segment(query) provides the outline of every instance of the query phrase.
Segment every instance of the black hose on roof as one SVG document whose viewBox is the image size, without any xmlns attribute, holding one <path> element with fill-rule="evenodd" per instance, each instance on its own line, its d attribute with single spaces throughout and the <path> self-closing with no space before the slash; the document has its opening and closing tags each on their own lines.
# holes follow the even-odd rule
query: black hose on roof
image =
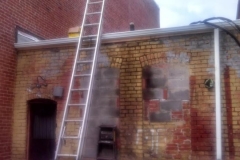
<svg viewBox="0 0 240 160">
<path fill-rule="evenodd" d="M 223 17 L 211 17 L 213 18 L 209 18 L 202 21 L 199 21 L 191 23 L 190 25 L 193 25 L 201 23 L 205 24 L 212 27 L 221 29 L 222 30 L 226 33 L 236 42 L 239 47 L 240 47 L 240 43 L 237 38 L 236 36 L 226 29 L 220 26 L 213 23 L 207 21 L 216 20 L 220 20 L 224 21 L 228 23 L 232 26 L 240 33 L 240 27 L 235 23 L 231 20 Z"/>
</svg>

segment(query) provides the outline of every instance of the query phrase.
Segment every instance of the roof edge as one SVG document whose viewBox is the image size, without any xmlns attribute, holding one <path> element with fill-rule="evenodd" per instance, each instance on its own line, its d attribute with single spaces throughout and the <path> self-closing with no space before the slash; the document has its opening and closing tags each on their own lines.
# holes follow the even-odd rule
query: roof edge
<svg viewBox="0 0 240 160">
<path fill-rule="evenodd" d="M 159 37 L 167 37 L 183 35 L 196 34 L 204 33 L 213 32 L 213 27 L 208 26 L 204 24 L 201 24 L 197 25 L 193 25 L 177 27 L 167 28 L 160 28 L 141 30 L 132 31 L 120 32 L 111 33 L 103 34 L 102 37 L 102 43 L 110 43 L 128 41 L 147 39 Z M 57 39 L 43 40 L 36 42 L 34 42 L 14 43 L 14 47 L 18 50 L 36 49 L 43 48 L 61 47 L 68 46 L 75 46 L 77 43 L 79 38 L 78 37 L 76 38 L 61 38 Z M 227 23 L 223 22 L 221 23 L 214 23 L 216 24 L 225 27 L 223 28 L 228 28 L 233 27 Z M 237 21 L 233 21 L 238 25 L 240 25 L 240 20 L 235 20 Z"/>
</svg>

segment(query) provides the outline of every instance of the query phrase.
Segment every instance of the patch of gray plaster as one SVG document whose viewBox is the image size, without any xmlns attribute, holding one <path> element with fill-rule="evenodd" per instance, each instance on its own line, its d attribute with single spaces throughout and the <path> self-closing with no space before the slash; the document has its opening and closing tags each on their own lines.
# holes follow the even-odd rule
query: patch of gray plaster
<svg viewBox="0 0 240 160">
<path fill-rule="evenodd" d="M 171 121 L 171 117 L 169 113 L 162 113 L 158 112 L 160 113 L 150 113 L 149 118 L 151 122 L 170 122 Z"/>
<path fill-rule="evenodd" d="M 143 91 L 143 97 L 145 101 L 149 101 L 145 105 L 147 113 L 147 118 L 152 122 L 172 122 L 172 112 L 177 111 L 182 111 L 182 101 L 189 100 L 190 95 L 189 90 L 189 71 L 188 64 L 182 64 L 189 61 L 187 54 L 181 53 L 176 56 L 173 52 L 169 52 L 169 59 L 173 59 L 177 57 L 180 61 L 184 63 L 172 63 L 156 66 L 151 67 L 147 67 L 143 69 L 143 76 L 145 79 L 146 87 Z M 154 99 L 160 102 L 158 107 L 158 103 L 151 103 L 151 100 L 155 100 Z M 181 115 L 176 119 L 181 121 Z M 181 60 L 185 58 L 185 61 Z M 159 107 L 159 110 L 156 109 Z"/>
<path fill-rule="evenodd" d="M 185 65 L 171 65 L 170 67 L 169 65 L 168 72 L 168 77 L 170 78 L 185 79 L 189 76 L 189 72 Z"/>
<path fill-rule="evenodd" d="M 119 76 L 119 70 L 116 68 L 103 68 L 99 69 L 96 69 L 95 78 L 97 80 L 101 79 L 101 82 L 103 79 L 107 79 L 118 78 Z"/>
<path fill-rule="evenodd" d="M 229 53 L 226 51 L 221 53 L 220 57 L 221 59 L 220 58 L 221 64 L 221 72 L 223 73 L 225 69 L 227 66 L 231 67 L 236 70 L 236 72 L 239 78 L 240 76 L 240 54 L 237 50 L 235 51 L 231 51 L 231 53 Z M 214 55 L 211 55 L 209 59 L 208 63 L 214 66 Z M 208 73 L 213 74 L 215 73 L 215 69 L 213 68 L 208 68 L 207 71 Z"/>
<path fill-rule="evenodd" d="M 67 56 L 61 56 L 61 54 L 59 53 L 57 54 L 53 54 L 56 56 L 49 58 L 49 63 L 46 64 L 48 64 L 46 68 L 45 68 L 40 71 L 40 75 L 43 77 L 53 77 L 61 73 L 62 73 L 62 69 L 65 63 L 68 58 Z"/>
<path fill-rule="evenodd" d="M 189 80 L 185 78 L 186 79 L 168 79 L 168 87 L 169 89 L 184 88 L 188 88 L 189 86 Z"/>
<path fill-rule="evenodd" d="M 81 87 L 83 88 L 87 88 L 89 84 L 89 79 L 91 78 L 87 77 L 81 77 L 83 78 L 79 78 L 80 83 L 79 81 Z"/>
<path fill-rule="evenodd" d="M 169 100 L 165 101 L 160 101 L 160 106 L 161 110 L 172 111 L 181 111 L 182 109 L 182 105 L 181 101 L 176 101 Z"/>
<path fill-rule="evenodd" d="M 163 89 L 157 88 L 150 88 L 143 90 L 143 97 L 145 100 L 154 99 L 163 99 Z"/>
<path fill-rule="evenodd" d="M 97 149 L 97 144 L 99 133 L 99 126 L 102 125 L 108 125 L 117 126 L 118 124 L 119 119 L 118 100 L 118 89 L 119 69 L 106 67 L 108 68 L 97 68 L 96 71 L 95 78 L 94 76 L 95 81 L 93 86 L 91 104 L 89 108 L 88 120 L 87 125 L 87 129 L 85 139 L 88 140 L 84 142 L 84 147 L 83 155 L 84 157 L 96 159 Z"/>
<path fill-rule="evenodd" d="M 189 95 L 189 91 L 186 87 L 186 89 L 177 89 L 169 90 L 168 94 L 168 98 L 170 99 L 177 100 L 189 100 L 190 94 Z"/>
<path fill-rule="evenodd" d="M 110 62 L 108 56 L 105 54 L 99 53 L 98 56 L 97 62 L 100 63 L 104 64 L 104 66 L 109 66 L 110 64 Z"/>
<path fill-rule="evenodd" d="M 116 88 L 117 82 L 118 84 L 117 80 L 113 79 L 96 79 L 94 82 L 97 87 L 106 86 L 109 84 L 111 84 L 115 85 Z"/>
<path fill-rule="evenodd" d="M 176 53 L 172 51 L 168 51 L 166 54 L 168 64 L 169 63 L 181 63 L 185 64 L 189 63 L 190 59 L 188 55 L 186 55 L 188 54 L 184 52 Z"/>
<path fill-rule="evenodd" d="M 215 70 L 214 68 L 208 68 L 206 69 L 208 73 L 213 74 L 214 74 Z"/>
<path fill-rule="evenodd" d="M 109 97 L 105 97 L 103 98 L 97 98 L 92 100 L 92 104 L 95 108 L 95 106 L 99 107 L 97 108 L 102 107 L 98 112 L 101 113 L 103 113 L 103 115 L 106 114 L 104 115 L 108 115 L 108 113 L 111 107 L 115 107 L 117 106 L 117 102 L 116 98 Z"/>
</svg>

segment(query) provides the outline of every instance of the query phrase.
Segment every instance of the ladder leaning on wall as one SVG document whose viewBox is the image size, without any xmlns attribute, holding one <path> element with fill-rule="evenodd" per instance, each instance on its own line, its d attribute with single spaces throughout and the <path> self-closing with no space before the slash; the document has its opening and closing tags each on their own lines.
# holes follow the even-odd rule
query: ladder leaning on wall
<svg viewBox="0 0 240 160">
<path fill-rule="evenodd" d="M 82 24 L 78 43 L 74 63 L 70 83 L 66 101 L 64 110 L 63 117 L 58 140 L 56 148 L 54 160 L 61 159 L 67 159 L 69 158 L 78 160 L 82 158 L 84 138 L 86 127 L 88 111 L 91 98 L 91 94 L 95 69 L 96 68 L 97 56 L 100 44 L 101 38 L 101 33 L 105 0 L 87 0 Z M 75 110 L 71 108 L 77 108 L 81 110 L 79 116 L 71 116 L 70 109 Z M 81 83 L 80 78 L 88 78 L 88 83 L 84 89 Z M 71 135 L 73 129 L 77 130 L 77 134 Z M 82 102 L 82 94 L 86 94 L 84 102 Z M 88 69 L 89 73 L 85 73 L 87 67 Z M 71 145 L 69 146 L 65 147 L 67 145 Z M 76 143 L 75 145 L 72 143 Z"/>
</svg>

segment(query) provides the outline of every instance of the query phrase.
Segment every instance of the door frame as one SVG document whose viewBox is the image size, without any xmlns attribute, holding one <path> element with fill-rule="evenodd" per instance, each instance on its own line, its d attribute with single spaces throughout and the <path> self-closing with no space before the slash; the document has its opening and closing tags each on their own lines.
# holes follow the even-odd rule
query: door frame
<svg viewBox="0 0 240 160">
<path fill-rule="evenodd" d="M 31 132 L 31 114 L 30 116 L 31 112 L 30 107 L 35 104 L 45 104 L 52 105 L 56 106 L 56 115 L 57 113 L 57 102 L 51 99 L 40 98 L 36 98 L 34 99 L 28 100 L 27 103 L 27 130 L 26 134 L 27 132 L 26 147 L 26 160 L 29 160 L 29 154 L 30 154 L 29 152 L 30 148 L 29 150 L 30 145 L 31 135 L 30 130 Z"/>
</svg>

